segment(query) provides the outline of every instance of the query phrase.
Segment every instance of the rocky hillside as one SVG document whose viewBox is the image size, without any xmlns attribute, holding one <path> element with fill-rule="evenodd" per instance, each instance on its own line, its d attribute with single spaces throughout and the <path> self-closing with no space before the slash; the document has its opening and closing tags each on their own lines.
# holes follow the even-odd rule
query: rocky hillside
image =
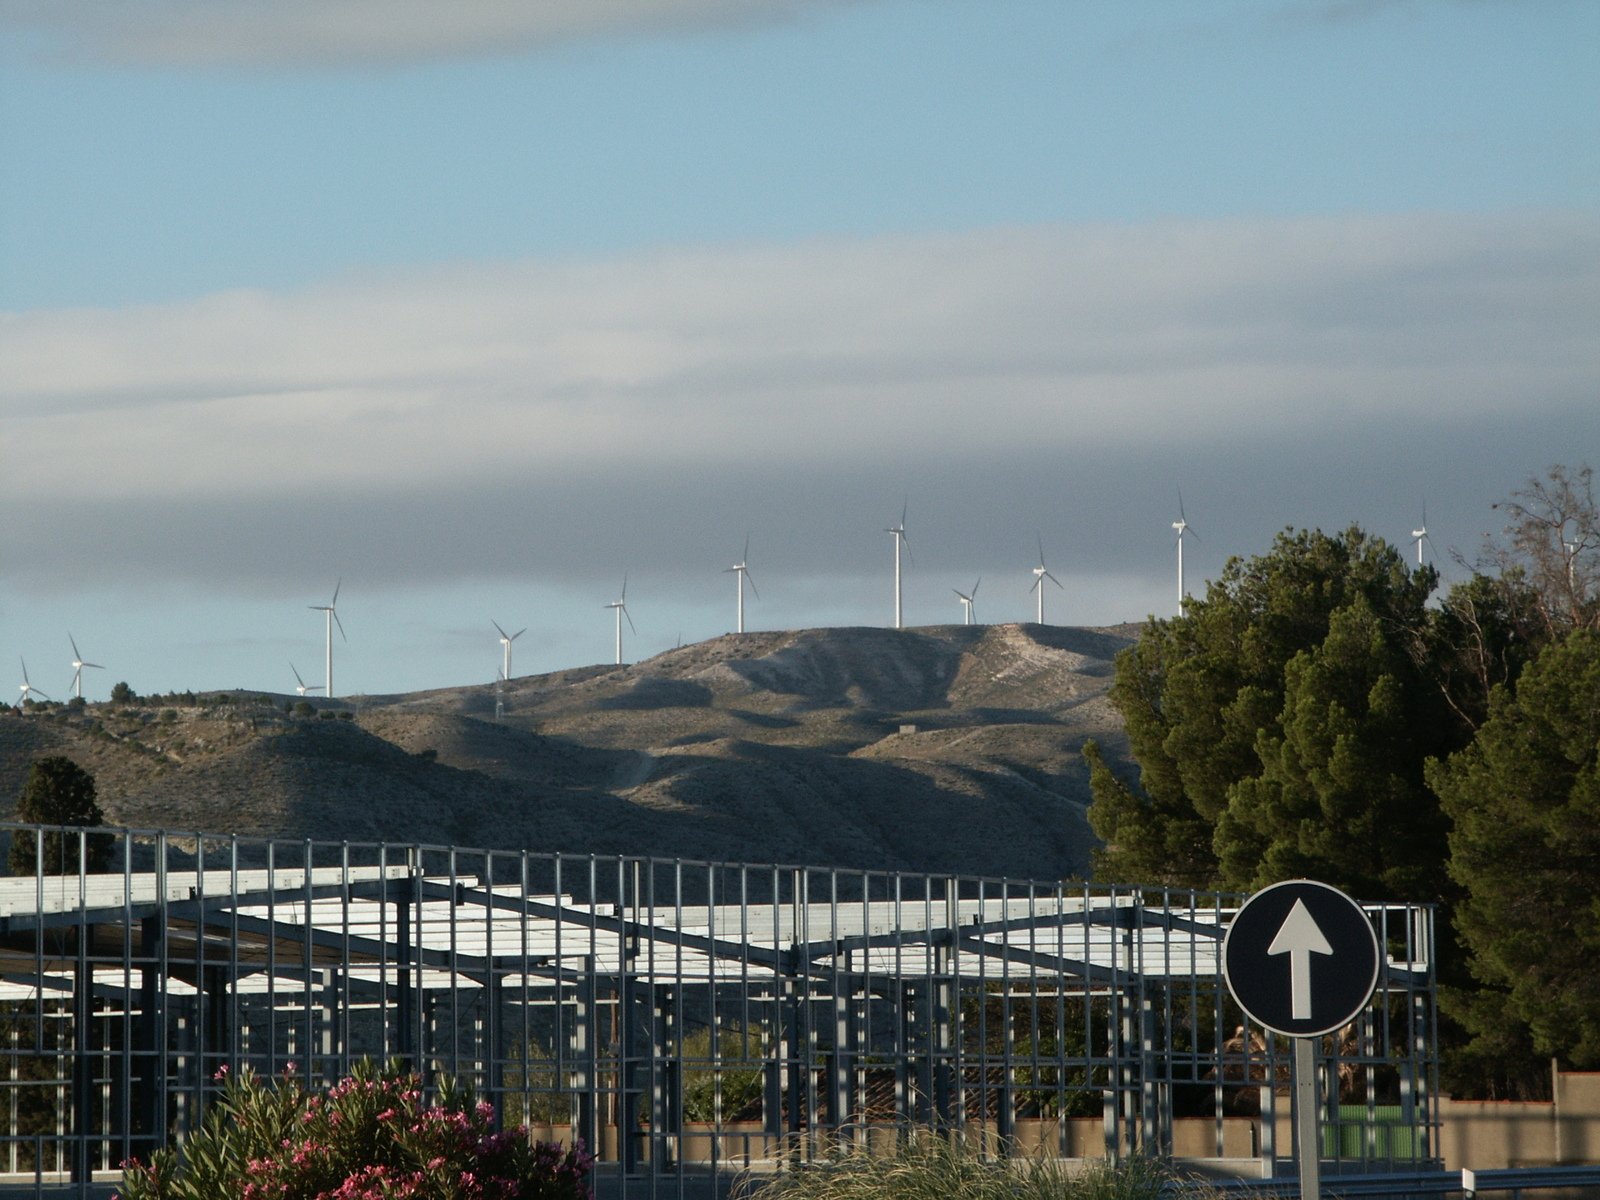
<svg viewBox="0 0 1600 1200">
<path fill-rule="evenodd" d="M 1113 656 L 1136 630 L 1007 625 L 894 630 L 855 628 L 729 635 L 624 667 L 596 667 L 514 679 L 498 693 L 494 685 L 295 705 L 292 697 L 206 696 L 198 704 L 96 704 L 76 713 L 52 704 L 0 717 L 0 797 L 13 804 L 33 757 L 64 753 L 95 774 L 108 822 L 139 827 L 357 840 L 381 839 L 601 853 L 640 853 L 699 859 L 797 863 L 1049 878 L 1085 872 L 1092 839 L 1086 823 L 1087 779 L 1078 749 L 1092 735 L 1114 760 L 1125 751 L 1119 721 L 1105 699 Z"/>
</svg>

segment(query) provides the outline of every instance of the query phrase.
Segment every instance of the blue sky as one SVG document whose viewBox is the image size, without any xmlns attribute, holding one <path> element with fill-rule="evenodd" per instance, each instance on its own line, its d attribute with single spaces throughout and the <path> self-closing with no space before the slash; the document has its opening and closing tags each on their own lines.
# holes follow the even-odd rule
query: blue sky
<svg viewBox="0 0 1600 1200">
<path fill-rule="evenodd" d="M 463 0 L 447 7 L 413 0 L 0 1 L 0 418 L 9 514 L 0 527 L 0 641 L 49 693 L 65 691 L 68 629 L 97 663 L 87 690 L 286 686 L 320 674 L 321 615 L 307 612 L 343 578 L 336 690 L 380 692 L 490 680 L 500 659 L 489 618 L 519 629 L 517 673 L 610 659 L 610 601 L 628 574 L 631 659 L 732 627 L 731 563 L 750 534 L 754 629 L 888 621 L 892 562 L 886 527 L 909 505 L 908 622 L 958 621 L 954 588 L 981 576 L 980 620 L 1025 620 L 1038 538 L 1064 587 L 1046 617 L 1074 624 L 1134 619 L 1175 606 L 1170 523 L 1179 489 L 1203 539 L 1187 556 L 1192 585 L 1287 526 L 1365 527 L 1403 542 L 1426 504 L 1435 545 L 1471 550 L 1496 521 L 1489 505 L 1554 462 L 1593 462 L 1600 442 L 1599 6 L 1577 0 L 1258 0 L 1234 3 L 827 0 Z"/>
</svg>

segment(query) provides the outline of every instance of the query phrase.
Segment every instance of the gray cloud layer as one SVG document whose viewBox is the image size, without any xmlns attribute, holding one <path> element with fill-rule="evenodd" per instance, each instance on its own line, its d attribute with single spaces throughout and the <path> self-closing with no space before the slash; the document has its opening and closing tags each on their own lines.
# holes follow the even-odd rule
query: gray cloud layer
<svg viewBox="0 0 1600 1200">
<path fill-rule="evenodd" d="M 1485 507 L 1553 460 L 1583 461 L 1600 441 L 1600 221 L 1550 214 L 1471 218 L 1429 216 L 1004 229 L 958 235 L 658 251 L 608 261 L 470 266 L 333 282 L 299 292 L 229 292 L 166 306 L 17 313 L 0 318 L 0 389 L 11 497 L 0 549 L 19 587 L 47 591 L 95 578 L 224 580 L 246 589 L 271 578 L 351 575 L 405 585 L 483 574 L 696 570 L 737 550 L 745 529 L 760 528 L 763 561 L 817 576 L 880 568 L 876 531 L 911 493 L 916 547 L 925 568 L 1028 559 L 1041 528 L 1058 560 L 1114 571 L 1145 563 L 1179 485 L 1209 513 L 1192 512 L 1211 553 L 1260 550 L 1279 526 L 1370 519 L 1383 496 L 1398 539 L 1425 496 L 1433 513 Z"/>
<path fill-rule="evenodd" d="M 450 0 L 226 0 L 73 0 L 0 0 L 0 20 L 15 26 L 42 30 L 73 54 L 144 65 L 313 65 L 346 62 L 398 62 L 507 53 L 575 40 L 792 19 L 809 10 L 872 0 Z"/>
</svg>

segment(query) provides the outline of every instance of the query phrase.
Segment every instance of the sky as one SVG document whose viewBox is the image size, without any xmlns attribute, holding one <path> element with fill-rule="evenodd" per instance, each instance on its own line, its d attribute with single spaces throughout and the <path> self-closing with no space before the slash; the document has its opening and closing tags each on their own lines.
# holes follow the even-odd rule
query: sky
<svg viewBox="0 0 1600 1200">
<path fill-rule="evenodd" d="M 492 682 L 502 659 L 493 621 L 515 633 L 514 675 L 611 661 L 624 581 L 628 662 L 734 629 L 736 575 L 748 539 L 750 630 L 893 623 L 895 523 L 906 513 L 905 624 L 955 624 L 974 579 L 979 622 L 1029 621 L 1042 549 L 1050 623 L 1109 624 L 1177 610 L 1174 532 L 1181 496 L 1188 591 L 1288 528 L 1365 528 L 1415 555 L 1410 534 L 1423 520 L 1447 581 L 1504 520 L 1490 506 L 1553 464 L 1600 464 L 1600 6 L 1587 0 L 660 0 L 0 0 L 0 651 L 45 694 L 70 696 L 74 640 L 86 660 L 84 695 L 239 687 L 280 693 L 323 681 L 324 606 L 338 589 L 334 693 L 375 694 Z"/>
</svg>

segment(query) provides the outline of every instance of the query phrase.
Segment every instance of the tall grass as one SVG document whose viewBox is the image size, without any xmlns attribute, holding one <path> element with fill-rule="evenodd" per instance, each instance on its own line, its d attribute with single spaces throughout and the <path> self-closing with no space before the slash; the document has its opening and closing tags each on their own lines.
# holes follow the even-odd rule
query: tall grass
<svg viewBox="0 0 1600 1200">
<path fill-rule="evenodd" d="M 965 1141 L 919 1132 L 906 1139 L 892 1155 L 853 1145 L 826 1158 L 771 1179 L 745 1178 L 737 1194 L 750 1200 L 1159 1200 L 1164 1186 L 1178 1179 L 1169 1166 L 1153 1159 L 1133 1158 L 1117 1164 L 1095 1163 L 1086 1166 L 1051 1157 L 1019 1157 L 1003 1162 L 985 1160 Z M 1190 1195 L 1205 1195 L 1203 1185 Z"/>
</svg>

